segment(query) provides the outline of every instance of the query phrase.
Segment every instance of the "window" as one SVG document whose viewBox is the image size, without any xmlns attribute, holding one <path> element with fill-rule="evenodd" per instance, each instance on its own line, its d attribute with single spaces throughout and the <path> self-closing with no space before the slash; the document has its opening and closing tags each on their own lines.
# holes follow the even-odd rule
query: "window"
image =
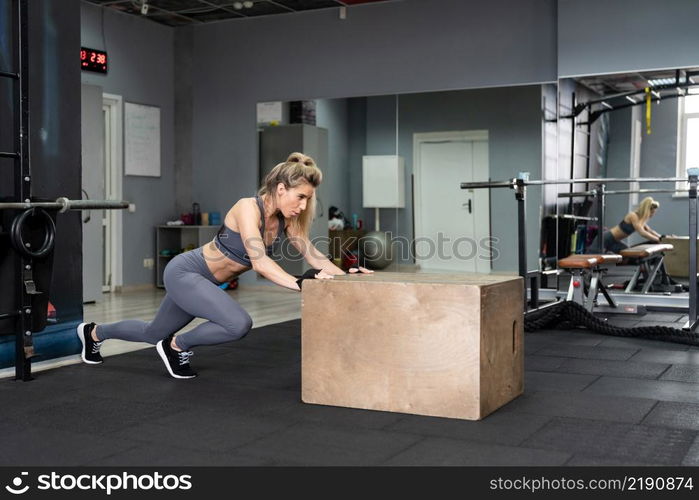
<svg viewBox="0 0 699 500">
<path fill-rule="evenodd" d="M 691 94 L 679 99 L 679 120 L 677 178 L 687 178 L 687 168 L 699 168 L 699 94 Z M 678 189 L 686 189 L 686 183 L 681 182 L 677 183 Z"/>
</svg>

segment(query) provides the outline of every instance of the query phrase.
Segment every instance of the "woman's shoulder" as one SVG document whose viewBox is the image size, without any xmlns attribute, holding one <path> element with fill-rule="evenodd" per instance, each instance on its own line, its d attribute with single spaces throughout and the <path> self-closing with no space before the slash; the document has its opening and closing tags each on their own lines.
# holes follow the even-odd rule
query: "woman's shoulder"
<svg viewBox="0 0 699 500">
<path fill-rule="evenodd" d="M 251 207 L 257 207 L 258 203 L 256 197 L 244 197 L 246 198 L 241 198 L 232 205 L 231 210 L 234 210 L 242 208 L 244 209 L 248 209 Z"/>
<path fill-rule="evenodd" d="M 228 216 L 231 216 L 235 218 L 242 217 L 260 217 L 260 212 L 258 206 L 257 201 L 255 197 L 249 197 L 245 198 L 241 198 L 236 202 L 234 204 L 228 212 Z"/>
</svg>

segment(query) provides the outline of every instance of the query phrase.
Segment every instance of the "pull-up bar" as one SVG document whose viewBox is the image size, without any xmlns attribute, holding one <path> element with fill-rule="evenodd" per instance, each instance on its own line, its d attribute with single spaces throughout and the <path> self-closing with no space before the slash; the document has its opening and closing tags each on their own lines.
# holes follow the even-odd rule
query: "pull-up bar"
<svg viewBox="0 0 699 500">
<path fill-rule="evenodd" d="M 688 189 L 638 189 L 634 190 L 616 190 L 604 191 L 604 195 L 629 194 L 663 193 L 689 192 Z M 570 198 L 588 196 L 596 196 L 600 191 L 592 189 L 594 190 L 566 193 L 559 193 L 557 198 Z"/>
<path fill-rule="evenodd" d="M 688 182 L 688 178 L 669 178 L 665 177 L 651 178 L 590 178 L 568 179 L 542 180 L 528 180 L 529 173 L 519 173 L 522 177 L 523 185 L 575 184 L 584 183 L 601 183 L 605 184 L 610 183 L 650 182 Z M 506 187 L 515 189 L 520 178 L 518 177 L 507 181 L 461 182 L 461 189 L 498 188 Z"/>
</svg>

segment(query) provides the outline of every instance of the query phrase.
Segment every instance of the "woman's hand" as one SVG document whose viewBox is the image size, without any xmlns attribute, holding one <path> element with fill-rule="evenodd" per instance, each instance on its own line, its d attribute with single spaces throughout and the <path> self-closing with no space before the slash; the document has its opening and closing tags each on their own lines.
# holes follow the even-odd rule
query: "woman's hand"
<svg viewBox="0 0 699 500">
<path fill-rule="evenodd" d="M 322 270 L 320 270 L 315 276 L 316 279 L 333 279 L 333 275 L 326 272 Z"/>
<path fill-rule="evenodd" d="M 370 274 L 375 272 L 373 271 L 361 266 L 357 267 L 359 268 L 350 268 L 349 271 L 350 274 L 362 273 L 363 274 Z"/>
</svg>

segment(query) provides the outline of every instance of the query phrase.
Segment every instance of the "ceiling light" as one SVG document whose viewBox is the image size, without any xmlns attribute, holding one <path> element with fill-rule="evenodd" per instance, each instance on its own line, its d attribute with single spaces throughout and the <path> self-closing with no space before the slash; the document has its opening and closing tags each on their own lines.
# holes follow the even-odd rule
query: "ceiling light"
<svg viewBox="0 0 699 500">
<path fill-rule="evenodd" d="M 249 0 L 243 2 L 243 6 L 246 8 L 252 8 L 253 6 L 253 2 Z"/>
<path fill-rule="evenodd" d="M 654 87 L 652 86 L 669 85 L 675 83 L 675 78 L 661 78 L 657 79 L 652 79 L 648 80 L 648 82 L 649 86 Z"/>
<path fill-rule="evenodd" d="M 638 102 L 629 96 L 625 96 L 625 98 L 634 104 L 635 104 L 637 103 Z"/>
<path fill-rule="evenodd" d="M 243 4 L 242 3 L 238 1 L 233 3 L 233 8 L 237 10 L 241 10 L 243 8 Z"/>
</svg>

